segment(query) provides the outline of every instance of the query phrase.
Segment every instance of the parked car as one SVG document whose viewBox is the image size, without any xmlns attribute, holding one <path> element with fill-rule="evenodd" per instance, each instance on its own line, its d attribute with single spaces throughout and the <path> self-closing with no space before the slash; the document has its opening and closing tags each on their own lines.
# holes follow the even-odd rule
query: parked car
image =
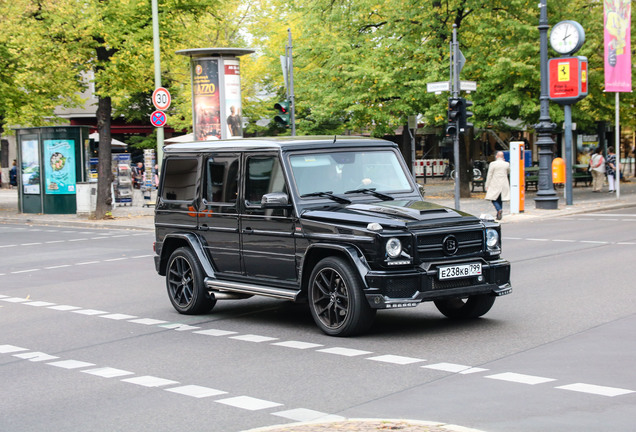
<svg viewBox="0 0 636 432">
<path fill-rule="evenodd" d="M 475 318 L 488 313 L 497 297 L 511 292 L 510 263 L 501 258 L 500 225 L 493 220 L 483 220 L 465 213 L 424 201 L 420 191 L 395 144 L 384 140 L 355 137 L 281 137 L 173 144 L 165 148 L 155 216 L 156 235 L 155 262 L 158 273 L 166 277 L 167 290 L 171 303 L 180 314 L 198 314 L 210 312 L 218 300 L 245 298 L 258 295 L 306 303 L 317 325 L 325 334 L 336 336 L 354 335 L 369 330 L 377 310 L 412 307 L 432 300 L 441 313 L 450 318 Z"/>
</svg>

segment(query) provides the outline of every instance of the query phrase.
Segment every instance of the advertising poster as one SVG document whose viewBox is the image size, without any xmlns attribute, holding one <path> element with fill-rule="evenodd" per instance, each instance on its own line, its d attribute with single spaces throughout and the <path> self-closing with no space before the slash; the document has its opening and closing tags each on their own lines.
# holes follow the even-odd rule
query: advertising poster
<svg viewBox="0 0 636 432">
<path fill-rule="evenodd" d="M 46 169 L 44 170 L 45 174 L 45 194 L 76 194 L 76 174 L 74 157 L 75 151 L 75 144 L 73 140 L 44 140 L 44 161 Z"/>
<path fill-rule="evenodd" d="M 243 137 L 241 113 L 241 100 L 240 77 L 239 60 L 224 60 L 225 84 L 225 101 L 227 133 L 227 137 L 231 138 L 236 137 Z"/>
<path fill-rule="evenodd" d="M 40 168 L 38 152 L 38 140 L 23 140 L 21 144 L 22 163 L 21 170 L 23 190 L 23 194 L 40 194 Z"/>
<path fill-rule="evenodd" d="M 195 139 L 198 141 L 214 139 L 221 139 L 221 122 L 219 84 L 218 59 L 201 59 L 193 61 L 193 78 L 192 82 L 193 88 L 193 117 Z"/>
<path fill-rule="evenodd" d="M 605 91 L 610 92 L 632 92 L 631 37 L 631 0 L 604 0 L 604 59 L 605 81 Z"/>
</svg>

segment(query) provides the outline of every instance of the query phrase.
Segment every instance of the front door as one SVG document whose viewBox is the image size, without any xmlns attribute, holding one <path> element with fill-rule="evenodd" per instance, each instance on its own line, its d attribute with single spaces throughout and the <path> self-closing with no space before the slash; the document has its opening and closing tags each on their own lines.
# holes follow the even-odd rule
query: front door
<svg viewBox="0 0 636 432">
<path fill-rule="evenodd" d="M 283 170 L 277 154 L 265 155 L 261 153 L 254 155 L 247 153 L 245 157 L 244 196 L 244 209 L 240 219 L 241 245 L 245 276 L 253 278 L 273 280 L 282 283 L 296 284 L 297 279 L 294 232 L 295 226 L 292 209 L 261 209 L 261 199 L 264 194 L 275 192 L 289 193 Z"/>
</svg>

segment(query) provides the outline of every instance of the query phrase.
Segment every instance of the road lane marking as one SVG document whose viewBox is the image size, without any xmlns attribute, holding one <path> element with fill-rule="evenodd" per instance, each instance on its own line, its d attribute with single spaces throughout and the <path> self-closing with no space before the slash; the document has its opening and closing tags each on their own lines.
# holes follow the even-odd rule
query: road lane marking
<svg viewBox="0 0 636 432">
<path fill-rule="evenodd" d="M 324 346 L 324 345 L 313 343 L 304 342 L 298 341 L 285 341 L 281 342 L 273 343 L 272 345 L 285 347 L 304 350 L 305 349 L 309 349 L 316 348 Z"/>
<path fill-rule="evenodd" d="M 138 385 L 146 387 L 158 387 L 175 384 L 177 384 L 180 382 L 171 380 L 147 375 L 148 376 L 144 376 L 122 379 L 121 381 Z"/>
<path fill-rule="evenodd" d="M 50 309 L 62 311 L 71 311 L 81 309 L 81 307 L 79 307 L 68 305 L 57 305 L 59 306 L 55 306 L 47 307 Z"/>
<path fill-rule="evenodd" d="M 72 310 L 71 312 L 79 314 L 86 315 L 90 316 L 95 315 L 107 314 L 109 312 L 99 310 L 91 309 L 81 309 L 79 310 Z"/>
<path fill-rule="evenodd" d="M 66 240 L 57 240 L 53 241 L 47 241 L 44 243 L 49 244 L 61 243 L 66 242 Z"/>
<path fill-rule="evenodd" d="M 46 361 L 53 360 L 59 358 L 59 357 L 40 352 L 28 352 L 26 353 L 15 354 L 12 356 L 19 358 L 27 360 L 34 362 Z"/>
<path fill-rule="evenodd" d="M 35 242 L 31 243 L 25 243 L 19 245 L 21 246 L 26 246 L 39 245 L 43 244 L 40 242 Z"/>
<path fill-rule="evenodd" d="M 59 265 L 55 266 L 45 267 L 45 269 L 56 269 L 68 267 L 72 267 L 70 266 L 72 265 L 66 264 L 62 265 Z"/>
<path fill-rule="evenodd" d="M 388 363 L 402 365 L 410 364 L 414 363 L 423 362 L 427 360 L 417 358 L 400 356 L 394 355 L 380 355 L 382 356 L 370 357 L 366 359 L 369 360 Z"/>
<path fill-rule="evenodd" d="M 129 322 L 138 324 L 149 325 L 156 325 L 165 323 L 168 321 L 154 319 L 146 318 L 140 318 L 142 319 L 138 319 L 130 320 Z"/>
<path fill-rule="evenodd" d="M 537 241 L 542 242 L 549 241 L 549 239 L 535 238 L 528 238 L 525 240 L 532 241 Z"/>
<path fill-rule="evenodd" d="M 345 417 L 335 415 L 331 415 L 318 411 L 302 408 L 297 408 L 299 409 L 294 409 L 272 413 L 272 415 L 292 420 L 299 422 L 304 422 L 317 421 L 326 422 L 339 421 L 346 420 Z"/>
<path fill-rule="evenodd" d="M 89 261 L 87 262 L 83 262 L 75 263 L 75 265 L 79 266 L 83 265 L 96 264 L 100 262 L 101 261 Z"/>
<path fill-rule="evenodd" d="M 460 364 L 448 363 L 443 362 L 434 364 L 421 366 L 422 368 L 426 368 L 430 369 L 437 370 L 454 373 L 467 374 L 481 372 L 489 370 L 482 368 L 477 368 Z"/>
<path fill-rule="evenodd" d="M 29 269 L 25 270 L 15 271 L 11 272 L 11 274 L 17 274 L 33 272 L 39 271 L 41 269 Z"/>
<path fill-rule="evenodd" d="M 12 345 L 0 345 L 0 353 L 5 354 L 16 352 L 25 351 L 29 350 L 28 349 Z"/>
<path fill-rule="evenodd" d="M 245 341 L 258 343 L 276 340 L 279 338 L 268 337 L 251 334 L 245 334 L 247 335 L 231 336 L 230 335 L 230 339 L 233 339 Z"/>
<path fill-rule="evenodd" d="M 49 365 L 66 369 L 77 369 L 86 367 L 95 366 L 95 364 L 76 360 L 62 360 L 57 362 L 45 363 Z"/>
<path fill-rule="evenodd" d="M 188 331 L 198 329 L 201 327 L 192 326 L 184 324 L 176 323 L 172 323 L 170 324 L 164 324 L 159 326 L 161 327 L 178 331 Z"/>
<path fill-rule="evenodd" d="M 24 303 L 32 306 L 39 307 L 43 307 L 55 305 L 55 303 L 48 302 L 42 301 L 31 301 L 33 302 Z"/>
<path fill-rule="evenodd" d="M 227 392 L 207 387 L 200 386 L 196 385 L 186 385 L 184 386 L 165 389 L 167 391 L 180 394 L 197 398 L 202 398 L 220 395 L 223 394 L 227 394 Z"/>
<path fill-rule="evenodd" d="M 590 241 L 582 240 L 581 243 L 596 244 L 607 244 L 610 242 L 602 241 Z"/>
<path fill-rule="evenodd" d="M 0 299 L 2 301 L 8 302 L 11 303 L 20 303 L 27 302 L 28 300 L 24 298 L 12 297 L 7 297 L 9 298 L 4 298 Z"/>
<path fill-rule="evenodd" d="M 99 367 L 101 368 L 90 369 L 81 371 L 81 372 L 105 378 L 112 378 L 124 376 L 129 375 L 133 375 L 134 373 L 129 371 L 108 367 Z"/>
<path fill-rule="evenodd" d="M 559 239 L 552 239 L 553 242 L 561 242 L 574 243 L 577 241 L 573 240 Z"/>
<path fill-rule="evenodd" d="M 236 407 L 239 408 L 252 411 L 261 410 L 275 407 L 282 406 L 282 404 L 261 399 L 259 399 L 247 396 L 238 396 L 230 398 L 217 400 L 215 402 Z"/>
<path fill-rule="evenodd" d="M 136 318 L 136 316 L 124 314 L 117 313 L 113 313 L 115 314 L 102 315 L 99 317 L 115 320 L 127 320 L 131 319 Z"/>
<path fill-rule="evenodd" d="M 18 246 L 15 244 L 11 244 L 13 245 L 0 245 L 0 248 L 9 248 Z"/>
<path fill-rule="evenodd" d="M 497 374 L 484 377 L 487 378 L 505 381 L 526 384 L 533 385 L 556 381 L 556 379 L 535 376 L 515 373 L 509 372 Z"/>
<path fill-rule="evenodd" d="M 573 391 L 605 396 L 612 397 L 633 393 L 635 391 L 619 388 L 601 386 L 582 383 L 573 384 L 557 387 L 555 388 L 560 389 Z"/>
<path fill-rule="evenodd" d="M 78 239 L 72 239 L 66 240 L 69 242 L 85 241 L 89 239 L 85 238 L 80 238 Z"/>
<path fill-rule="evenodd" d="M 339 347 L 332 348 L 328 348 L 319 350 L 316 351 L 331 354 L 339 355 L 349 357 L 359 356 L 361 355 L 372 354 L 372 352 L 354 349 Z"/>
<path fill-rule="evenodd" d="M 210 329 L 206 330 L 194 331 L 193 333 L 197 334 L 201 334 L 211 336 L 227 336 L 233 334 L 237 334 L 237 332 L 231 331 L 213 329 Z"/>
</svg>

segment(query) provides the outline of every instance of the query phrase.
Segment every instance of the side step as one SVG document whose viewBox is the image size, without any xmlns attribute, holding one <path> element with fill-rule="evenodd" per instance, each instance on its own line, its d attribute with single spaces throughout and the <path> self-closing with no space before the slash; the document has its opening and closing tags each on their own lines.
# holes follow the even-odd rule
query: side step
<svg viewBox="0 0 636 432">
<path fill-rule="evenodd" d="M 300 290 L 293 290 L 268 286 L 229 281 L 223 281 L 211 278 L 206 278 L 205 282 L 206 286 L 214 292 L 218 291 L 221 294 L 218 299 L 229 298 L 223 295 L 227 292 L 254 295 L 258 295 L 282 299 L 295 301 L 300 293 Z"/>
</svg>

